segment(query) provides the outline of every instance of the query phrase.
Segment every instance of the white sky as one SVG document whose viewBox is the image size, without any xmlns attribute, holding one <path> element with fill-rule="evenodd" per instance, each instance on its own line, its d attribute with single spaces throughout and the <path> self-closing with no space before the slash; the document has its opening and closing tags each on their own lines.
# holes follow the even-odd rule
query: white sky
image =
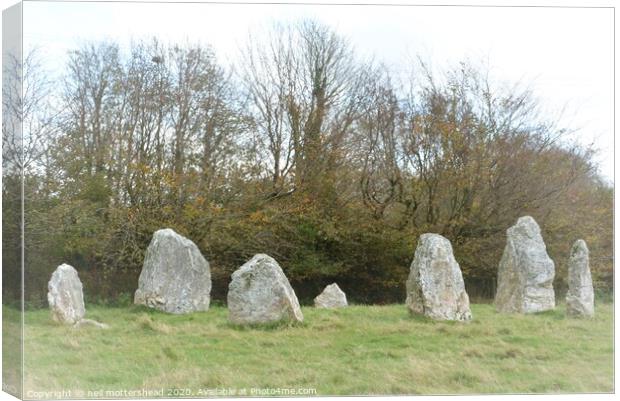
<svg viewBox="0 0 620 401">
<path fill-rule="evenodd" d="M 24 48 L 36 47 L 41 49 L 51 71 L 61 71 L 66 52 L 85 41 L 107 39 L 126 44 L 131 40 L 156 36 L 166 42 L 185 41 L 208 43 L 213 46 L 221 62 L 225 64 L 233 61 L 251 29 L 263 26 L 272 21 L 283 21 L 311 17 L 327 23 L 349 39 L 359 53 L 369 55 L 394 67 L 407 68 L 405 62 L 418 54 L 437 67 L 447 67 L 461 60 L 488 61 L 494 78 L 511 82 L 521 81 L 530 85 L 552 115 L 565 108 L 561 124 L 578 129 L 578 140 L 584 144 L 592 143 L 601 151 L 598 157 L 604 177 L 613 180 L 613 94 L 613 10 L 608 8 L 589 9 L 581 8 L 417 7 L 376 6 L 290 5 L 176 4 L 24 2 Z"/>
</svg>

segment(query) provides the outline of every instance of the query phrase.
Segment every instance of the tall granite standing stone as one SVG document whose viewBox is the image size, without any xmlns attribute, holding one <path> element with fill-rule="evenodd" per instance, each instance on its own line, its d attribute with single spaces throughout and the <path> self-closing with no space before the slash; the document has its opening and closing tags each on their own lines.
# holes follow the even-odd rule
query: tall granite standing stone
<svg viewBox="0 0 620 401">
<path fill-rule="evenodd" d="M 83 295 L 83 287 L 76 270 L 71 266 L 67 264 L 62 264 L 54 271 L 48 284 L 48 291 L 47 298 L 53 320 L 63 324 L 73 325 L 81 321 L 85 315 L 85 309 Z"/>
<path fill-rule="evenodd" d="M 295 293 L 281 268 L 275 260 L 266 254 L 257 254 L 233 273 L 227 297 L 227 301 L 230 321 L 235 324 L 257 324 L 284 321 L 303 322 L 303 316 Z"/>
<path fill-rule="evenodd" d="M 347 302 L 346 295 L 339 287 L 336 283 L 333 283 L 327 286 L 326 286 L 322 293 L 315 297 L 314 300 L 315 307 L 320 308 L 336 308 L 345 307 L 348 305 Z"/>
<path fill-rule="evenodd" d="M 555 308 L 555 299 L 554 290 L 552 285 L 555 273 L 554 263 L 548 255 L 539 227 L 535 220 L 529 216 L 525 216 L 518 219 L 517 223 L 507 230 L 507 243 L 498 268 L 498 285 L 495 300 L 495 305 L 498 312 L 509 313 L 533 313 L 549 310 Z"/>
<path fill-rule="evenodd" d="M 589 263 L 589 251 L 584 240 L 578 239 L 572 247 L 568 264 L 568 292 L 566 298 L 567 314 L 571 316 L 580 317 L 590 317 L 594 315 L 594 294 Z"/>
<path fill-rule="evenodd" d="M 451 244 L 449 240 L 439 234 L 423 234 L 420 238 L 416 249 L 414 259 L 411 265 L 409 277 L 406 283 L 407 295 L 406 304 L 411 314 L 423 315 L 436 320 L 446 320 L 467 321 L 472 318 L 468 296 L 465 290 L 464 283 L 459 265 L 454 258 Z"/>
<path fill-rule="evenodd" d="M 210 267 L 198 248 L 192 241 L 178 234 L 171 229 L 163 229 L 155 232 L 146 253 L 142 270 L 139 279 L 139 288 L 135 291 L 134 302 L 169 313 L 180 314 L 208 310 L 210 304 L 211 282 Z"/>
</svg>

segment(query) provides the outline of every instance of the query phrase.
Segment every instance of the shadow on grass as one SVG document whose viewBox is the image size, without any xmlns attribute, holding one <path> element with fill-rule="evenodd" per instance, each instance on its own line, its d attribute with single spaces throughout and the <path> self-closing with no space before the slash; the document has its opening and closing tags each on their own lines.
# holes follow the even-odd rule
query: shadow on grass
<svg viewBox="0 0 620 401">
<path fill-rule="evenodd" d="M 306 322 L 300 322 L 282 321 L 266 323 L 240 324 L 238 324 L 227 321 L 226 323 L 222 323 L 220 326 L 229 328 L 238 331 L 266 331 L 264 332 L 275 331 L 291 328 L 304 328 L 309 326 Z"/>
<path fill-rule="evenodd" d="M 133 304 L 125 308 L 126 311 L 130 313 L 141 314 L 145 313 L 151 315 L 165 314 L 162 312 L 154 308 L 151 308 L 144 305 L 139 305 Z"/>
<path fill-rule="evenodd" d="M 551 310 L 544 311 L 531 314 L 531 316 L 549 318 L 555 320 L 564 320 L 566 317 L 565 309 L 563 308 L 558 308 L 556 307 L 555 309 Z"/>
<path fill-rule="evenodd" d="M 513 316 L 521 318 L 529 317 L 538 318 L 557 320 L 564 320 L 568 317 L 564 308 L 558 306 L 557 305 L 555 309 L 538 312 L 529 313 L 509 312 L 503 312 L 495 311 L 494 315 L 501 316 Z"/>
<path fill-rule="evenodd" d="M 406 320 L 418 323 L 427 324 L 437 324 L 438 322 L 432 319 L 431 318 L 421 314 L 414 314 L 407 312 L 406 311 L 405 318 Z"/>
<path fill-rule="evenodd" d="M 192 321 L 203 316 L 214 315 L 210 310 L 200 311 L 196 311 L 185 313 L 172 313 L 166 312 L 153 308 L 143 305 L 136 305 L 134 304 L 122 309 L 132 314 L 140 314 L 138 315 L 146 314 L 155 317 L 159 316 L 164 318 L 173 317 L 179 322 L 188 321 Z"/>
<path fill-rule="evenodd" d="M 442 328 L 449 327 L 459 327 L 462 325 L 468 325 L 475 320 L 464 321 L 452 320 L 436 320 L 430 317 L 424 315 L 416 314 L 412 314 L 408 313 L 405 319 L 418 323 L 439 326 L 438 331 L 441 331 Z"/>
</svg>

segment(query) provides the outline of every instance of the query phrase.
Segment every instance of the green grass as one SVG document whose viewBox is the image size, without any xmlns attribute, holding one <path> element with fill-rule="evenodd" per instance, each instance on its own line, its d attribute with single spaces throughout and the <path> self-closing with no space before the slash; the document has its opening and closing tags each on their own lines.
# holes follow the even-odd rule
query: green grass
<svg viewBox="0 0 620 401">
<path fill-rule="evenodd" d="M 87 317 L 107 323 L 112 327 L 108 331 L 86 326 L 76 330 L 52 323 L 47 310 L 28 311 L 25 318 L 25 395 L 28 399 L 28 391 L 99 390 L 187 389 L 177 391 L 177 395 L 204 396 L 198 389 L 228 388 L 243 389 L 260 388 L 314 388 L 317 395 L 518 393 L 613 392 L 613 306 L 609 304 L 597 305 L 595 319 L 574 319 L 566 317 L 562 305 L 552 312 L 526 316 L 497 314 L 490 305 L 472 305 L 474 320 L 468 324 L 434 321 L 410 317 L 403 305 L 379 306 L 355 306 L 338 310 L 303 308 L 304 324 L 245 328 L 229 325 L 225 307 L 213 307 L 208 312 L 185 315 L 169 315 L 140 307 L 118 308 L 91 306 L 87 308 Z"/>
<path fill-rule="evenodd" d="M 21 352 L 21 314 L 18 308 L 3 308 L 2 321 L 2 380 L 3 390 L 18 397 L 22 381 Z"/>
</svg>

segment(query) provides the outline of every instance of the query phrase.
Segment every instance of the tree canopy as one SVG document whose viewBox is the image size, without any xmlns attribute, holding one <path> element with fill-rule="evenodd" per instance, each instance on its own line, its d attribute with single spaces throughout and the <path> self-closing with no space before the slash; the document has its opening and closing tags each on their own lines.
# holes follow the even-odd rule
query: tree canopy
<svg viewBox="0 0 620 401">
<path fill-rule="evenodd" d="M 569 247 L 580 237 L 588 242 L 596 289 L 603 291 L 612 289 L 612 189 L 598 174 L 592 151 L 576 144 L 558 122 L 546 117 L 532 93 L 518 85 L 496 85 L 485 71 L 464 62 L 439 75 L 420 62 L 402 63 L 413 72 L 404 76 L 375 61 L 362 59 L 348 41 L 332 29 L 313 20 L 291 25 L 275 25 L 270 31 L 250 37 L 237 63 L 225 68 L 208 45 L 164 44 L 157 40 L 135 42 L 127 50 L 111 42 L 91 43 L 71 51 L 61 81 L 51 83 L 33 55 L 8 75 L 28 89 L 23 96 L 4 96 L 5 106 L 23 126 L 23 143 L 15 140 L 14 127 L 3 124 L 3 234 L 4 296 L 18 295 L 20 259 L 19 250 L 20 224 L 19 190 L 23 171 L 25 202 L 25 295 L 31 305 L 44 305 L 47 279 L 56 266 L 66 261 L 78 269 L 89 301 L 125 300 L 135 290 L 145 251 L 153 232 L 168 226 L 195 242 L 212 265 L 214 298 L 224 300 L 231 272 L 256 253 L 267 253 L 279 261 L 302 301 L 312 298 L 327 284 L 336 281 L 354 302 L 377 303 L 402 302 L 404 286 L 419 234 L 437 232 L 451 240 L 471 297 L 488 298 L 494 296 L 497 267 L 505 242 L 505 230 L 524 214 L 532 215 L 540 224 L 550 254 L 556 263 L 556 290 L 564 290 Z"/>
</svg>

